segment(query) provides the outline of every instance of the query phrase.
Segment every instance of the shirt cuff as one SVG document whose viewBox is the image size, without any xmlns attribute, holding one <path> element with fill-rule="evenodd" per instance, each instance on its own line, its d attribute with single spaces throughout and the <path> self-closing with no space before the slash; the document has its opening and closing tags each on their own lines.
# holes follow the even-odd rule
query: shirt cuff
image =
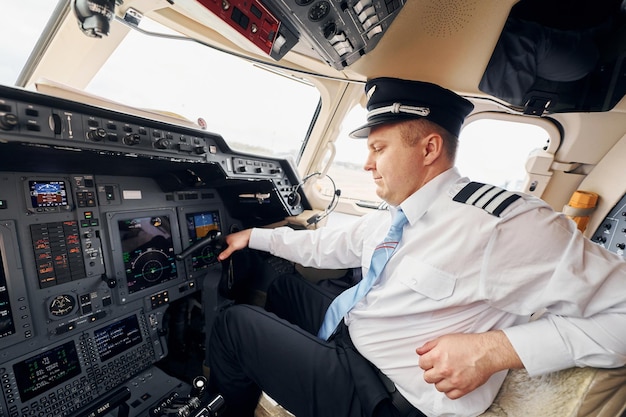
<svg viewBox="0 0 626 417">
<path fill-rule="evenodd" d="M 545 319 L 541 319 L 527 323 L 514 326 L 503 330 L 522 362 L 526 370 L 530 376 L 536 376 L 568 368 L 575 366 L 571 353 L 567 348 L 566 344 L 552 322 Z"/>
<path fill-rule="evenodd" d="M 267 229 L 253 228 L 251 232 L 250 238 L 248 244 L 249 248 L 263 251 L 270 252 L 270 240 L 273 229 Z"/>
</svg>

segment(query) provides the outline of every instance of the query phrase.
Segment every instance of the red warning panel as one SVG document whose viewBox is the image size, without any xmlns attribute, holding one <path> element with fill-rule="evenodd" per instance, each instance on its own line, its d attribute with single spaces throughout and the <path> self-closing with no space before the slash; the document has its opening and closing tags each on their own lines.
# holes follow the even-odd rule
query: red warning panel
<svg viewBox="0 0 626 417">
<path fill-rule="evenodd" d="M 273 43 L 276 38 L 280 25 L 280 21 L 257 0 L 198 0 L 198 2 L 239 32 L 267 54 L 271 54 Z"/>
</svg>

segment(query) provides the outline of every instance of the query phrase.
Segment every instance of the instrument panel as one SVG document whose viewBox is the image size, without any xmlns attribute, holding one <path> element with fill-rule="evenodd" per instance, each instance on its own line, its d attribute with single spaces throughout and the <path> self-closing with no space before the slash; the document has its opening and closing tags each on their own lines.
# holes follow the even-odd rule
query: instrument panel
<svg viewBox="0 0 626 417">
<path fill-rule="evenodd" d="M 616 205 L 611 210 L 597 229 L 591 239 L 591 240 L 609 250 L 621 256 L 626 260 L 626 195 L 624 195 Z"/>
<path fill-rule="evenodd" d="M 0 341 L 3 347 L 0 353 L 0 374 L 7 416 L 28 415 L 29 410 L 51 407 L 52 415 L 72 415 L 69 410 L 66 414 L 55 414 L 57 406 L 75 411 L 151 367 L 168 353 L 168 346 L 160 335 L 163 318 L 169 304 L 199 290 L 207 276 L 221 276 L 215 247 L 207 245 L 179 261 L 175 256 L 212 231 L 225 231 L 242 227 L 238 220 L 231 218 L 217 191 L 210 189 L 198 190 L 197 199 L 180 201 L 171 193 L 163 193 L 153 178 L 75 174 L 66 175 L 25 172 L 1 172 L 0 177 L 0 192 L 5 203 L 0 224 Z M 112 187 L 115 200 L 116 204 L 100 205 L 99 199 L 107 196 L 106 187 Z M 71 389 L 63 395 L 64 402 L 51 395 L 67 385 L 81 387 L 76 393 Z"/>
<path fill-rule="evenodd" d="M 144 416 L 165 398 L 174 398 L 189 389 L 189 385 L 162 371 L 156 364 L 168 356 L 167 325 L 169 307 L 197 296 L 208 283 L 218 282 L 222 274 L 214 243 L 188 249 L 198 242 L 247 227 L 271 223 L 302 212 L 307 205 L 306 199 L 292 199 L 300 179 L 289 161 L 232 152 L 220 135 L 0 86 L 0 346 L 0 415 L 10 417 L 38 415 L 79 416 L 102 407 L 102 398 L 130 405 L 129 416 Z"/>
</svg>

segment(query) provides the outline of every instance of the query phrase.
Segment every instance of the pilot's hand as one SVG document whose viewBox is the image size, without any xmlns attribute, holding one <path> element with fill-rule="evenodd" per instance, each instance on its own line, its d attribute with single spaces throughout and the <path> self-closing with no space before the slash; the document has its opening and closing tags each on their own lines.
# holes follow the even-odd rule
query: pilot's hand
<svg viewBox="0 0 626 417">
<path fill-rule="evenodd" d="M 444 393 L 451 399 L 457 399 L 471 392 L 483 384 L 495 373 L 505 369 L 522 368 L 523 364 L 504 333 L 500 331 L 491 331 L 486 333 L 472 334 L 454 334 L 443 336 L 428 342 L 415 350 L 419 356 L 419 367 L 424 370 L 424 380 L 429 383 L 434 384 L 437 390 Z"/>
<path fill-rule="evenodd" d="M 243 249 L 247 247 L 250 239 L 252 229 L 247 229 L 231 234 L 227 235 L 225 239 L 227 246 L 218 256 L 218 261 L 223 261 L 232 255 L 235 251 Z"/>
</svg>

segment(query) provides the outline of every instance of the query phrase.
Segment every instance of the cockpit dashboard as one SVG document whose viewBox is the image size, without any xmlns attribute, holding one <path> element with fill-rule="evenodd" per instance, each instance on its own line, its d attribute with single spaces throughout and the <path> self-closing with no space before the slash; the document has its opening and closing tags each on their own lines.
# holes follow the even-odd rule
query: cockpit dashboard
<svg viewBox="0 0 626 417">
<path fill-rule="evenodd" d="M 217 286 L 223 271 L 217 259 L 217 236 L 255 225 L 268 224 L 302 212 L 308 205 L 305 196 L 294 197 L 299 179 L 290 161 L 232 152 L 220 135 L 17 89 L 0 88 L 0 344 L 1 416 L 77 416 L 103 406 L 98 401 L 107 396 L 114 398 L 110 404 L 127 404 L 131 415 L 145 415 L 156 402 L 174 398 L 188 386 L 154 366 L 169 354 L 166 334 L 167 308 L 176 302 L 199 305 L 198 296 L 204 286 Z M 214 241 L 189 251 L 190 246 L 213 235 Z"/>
</svg>

